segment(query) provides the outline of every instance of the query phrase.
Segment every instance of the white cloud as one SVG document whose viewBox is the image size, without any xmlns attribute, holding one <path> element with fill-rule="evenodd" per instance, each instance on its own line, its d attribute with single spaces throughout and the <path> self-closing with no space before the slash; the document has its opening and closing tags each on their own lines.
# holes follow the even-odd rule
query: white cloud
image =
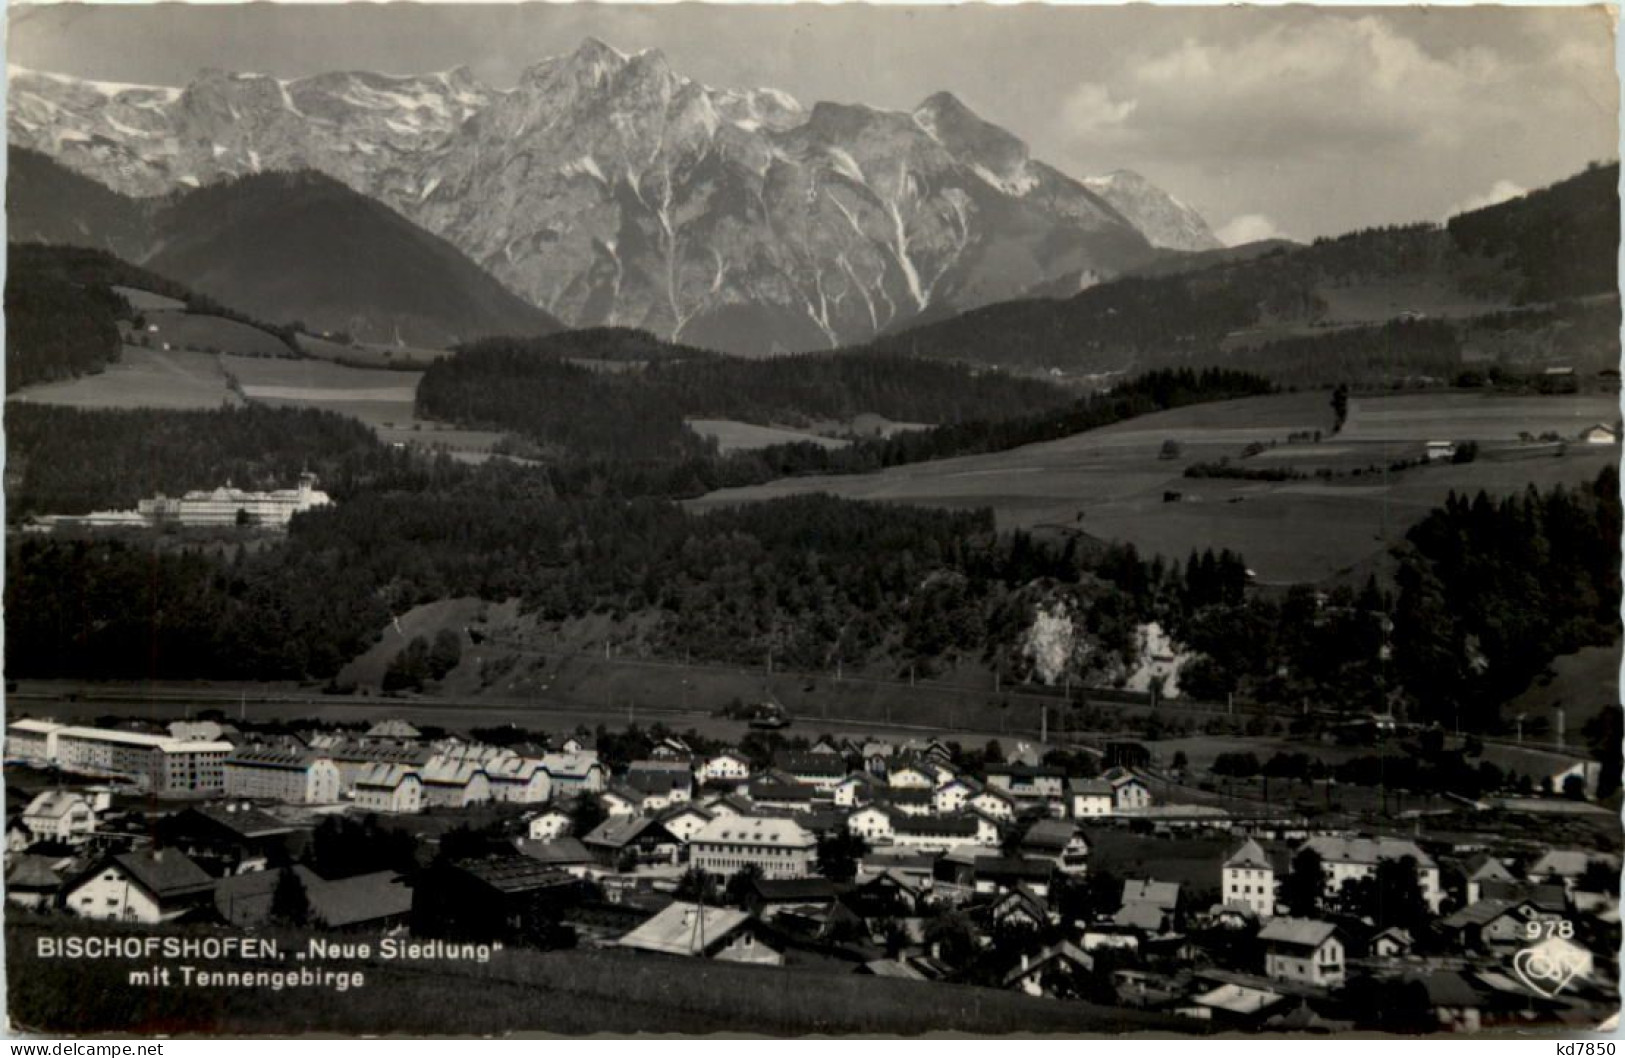
<svg viewBox="0 0 1625 1058">
<path fill-rule="evenodd" d="M 1227 246 L 1236 246 L 1273 238 L 1290 238 L 1270 218 L 1262 214 L 1253 213 L 1236 216 L 1215 231 L 1215 236 Z"/>
<path fill-rule="evenodd" d="M 1105 86 L 1086 82 L 1073 91 L 1063 106 L 1063 118 L 1073 135 L 1094 134 L 1123 125 L 1137 109 L 1138 103 L 1135 99 L 1115 100 Z"/>
<path fill-rule="evenodd" d="M 1470 196 L 1452 206 L 1446 213 L 1446 218 L 1459 214 L 1489 207 L 1521 196 L 1527 193 L 1527 189 L 1509 180 L 1502 179 L 1496 181 L 1488 191 L 1482 194 Z"/>
</svg>

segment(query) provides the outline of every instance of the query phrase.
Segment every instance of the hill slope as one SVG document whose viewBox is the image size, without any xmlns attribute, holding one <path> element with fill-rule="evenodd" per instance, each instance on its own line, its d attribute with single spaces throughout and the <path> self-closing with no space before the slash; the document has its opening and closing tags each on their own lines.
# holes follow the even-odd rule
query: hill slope
<svg viewBox="0 0 1625 1058">
<path fill-rule="evenodd" d="M 260 318 L 290 323 L 298 320 L 314 331 L 344 332 L 359 340 L 439 347 L 494 334 L 546 334 L 561 329 L 557 320 L 516 296 L 445 241 L 425 231 L 392 210 L 330 178 L 309 172 L 280 172 L 247 176 L 159 199 L 138 200 L 115 194 L 38 153 L 13 148 L 8 154 L 13 173 L 7 196 L 12 239 L 102 247 L 203 294 Z"/>
<path fill-rule="evenodd" d="M 1095 285 L 1063 300 L 1039 297 L 989 306 L 879 339 L 871 347 L 1011 367 L 1090 373 L 1173 364 L 1227 363 L 1258 368 L 1302 362 L 1352 339 L 1382 349 L 1398 372 L 1417 369 L 1405 360 L 1412 337 L 1426 367 L 1461 363 L 1468 325 L 1493 331 L 1551 325 L 1551 332 L 1530 344 L 1569 359 L 1574 350 L 1561 344 L 1562 321 L 1538 319 L 1535 309 L 1562 317 L 1618 314 L 1612 295 L 1617 288 L 1618 164 L 1597 167 L 1511 202 L 1453 218 L 1445 227 L 1429 224 L 1362 231 L 1302 247 L 1272 246 L 1257 252 L 1214 251 L 1208 267 L 1189 267 L 1207 258 L 1197 254 L 1146 269 L 1146 273 Z M 1617 355 L 1617 343 L 1605 341 L 1594 357 L 1599 363 Z M 1606 321 L 1590 329 L 1588 333 L 1607 334 Z M 1495 318 L 1514 309 L 1521 318 Z M 1271 343 L 1293 346 L 1270 352 Z"/>
</svg>

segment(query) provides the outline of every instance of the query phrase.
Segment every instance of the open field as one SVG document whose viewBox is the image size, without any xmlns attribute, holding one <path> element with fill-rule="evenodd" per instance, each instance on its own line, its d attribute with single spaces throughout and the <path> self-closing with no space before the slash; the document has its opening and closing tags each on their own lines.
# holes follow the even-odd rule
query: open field
<svg viewBox="0 0 1625 1058">
<path fill-rule="evenodd" d="M 255 327 L 222 317 L 163 311 L 147 313 L 145 337 L 155 345 L 167 343 L 171 349 L 242 354 L 248 356 L 277 357 L 293 357 L 298 354 L 277 336 Z"/>
<path fill-rule="evenodd" d="M 448 354 L 445 350 L 389 346 L 364 343 L 347 344 L 300 333 L 295 339 L 301 350 L 310 357 L 359 367 L 399 369 L 419 369 L 425 367 L 434 360 Z"/>
<path fill-rule="evenodd" d="M 111 289 L 126 299 L 134 309 L 144 312 L 174 312 L 185 311 L 185 303 L 177 299 L 140 289 L 115 285 Z"/>
<path fill-rule="evenodd" d="M 7 400 L 90 409 L 140 408 L 185 409 L 212 409 L 224 404 L 241 404 L 241 400 L 230 388 L 217 356 L 203 353 L 124 346 L 119 363 L 109 365 L 103 372 L 74 379 L 31 386 L 10 395 Z"/>
<path fill-rule="evenodd" d="M 730 420 L 704 419 L 692 419 L 687 422 L 690 429 L 704 437 L 716 439 L 721 453 L 759 449 L 775 445 L 800 442 L 809 442 L 827 449 L 846 448 L 850 442 L 793 429 L 764 426 Z"/>
<path fill-rule="evenodd" d="M 422 372 L 363 368 L 314 359 L 270 359 L 224 355 L 220 361 L 238 382 L 247 399 L 276 406 L 313 407 L 353 417 L 370 426 L 383 442 L 447 449 L 454 457 L 476 462 L 489 458 L 492 446 L 503 437 L 498 432 L 464 429 L 416 417 L 415 394 Z"/>
<path fill-rule="evenodd" d="M 1269 458 L 1259 455 L 1245 465 L 1333 469 L 1343 477 L 1278 482 L 1182 477 L 1184 466 L 1227 458 L 1239 465 L 1245 444 L 1285 442 L 1290 433 L 1320 430 L 1329 438 L 1331 422 L 1327 393 L 1310 392 L 1200 405 L 1152 415 L 1056 441 L 1003 452 L 902 466 L 867 475 L 802 477 L 713 493 L 691 503 L 696 509 L 820 491 L 848 498 L 960 508 L 992 507 L 1002 528 L 1049 528 L 1078 531 L 1097 538 L 1132 542 L 1142 551 L 1182 559 L 1193 550 L 1227 548 L 1242 553 L 1264 583 L 1358 579 L 1381 568 L 1388 548 L 1451 491 L 1499 494 L 1588 480 L 1619 457 L 1615 446 L 1568 445 L 1566 454 L 1524 459 L 1482 458 L 1469 464 L 1442 463 L 1390 474 L 1386 467 L 1395 460 L 1415 458 L 1427 440 L 1515 439 L 1518 431 L 1577 433 L 1582 426 L 1611 419 L 1608 398 L 1585 396 L 1512 398 L 1459 393 L 1355 398 L 1344 434 Z M 1179 458 L 1158 458 L 1165 440 L 1178 442 Z"/>
<path fill-rule="evenodd" d="M 539 951 L 506 947 L 489 961 L 346 959 L 316 963 L 322 969 L 362 973 L 363 984 L 346 992 L 317 988 L 160 988 L 131 986 L 128 971 L 144 967 L 115 960 L 63 961 L 39 959 L 34 938 L 64 933 L 200 933 L 196 928 L 74 924 L 27 915 L 7 914 L 8 1011 L 17 1028 L 58 1035 L 101 1032 L 254 1034 L 371 1033 L 480 1035 L 511 1032 L 596 1033 L 674 1032 L 691 1034 L 742 1032 L 779 1036 L 831 1034 L 1206 1032 L 1204 1023 L 1128 1009 L 1029 997 L 1005 991 L 853 975 L 845 964 L 771 968 L 605 950 Z M 278 934 L 283 959 L 211 963 L 206 970 L 298 969 L 292 954 L 304 948 L 303 934 Z"/>
<path fill-rule="evenodd" d="M 1551 668 L 1554 674 L 1548 681 L 1538 677 L 1532 686 L 1508 705 L 1503 714 L 1510 717 L 1522 713 L 1532 719 L 1539 718 L 1551 723 L 1555 722 L 1555 707 L 1561 705 L 1564 709 L 1568 737 L 1571 742 L 1581 739 L 1584 726 L 1606 706 L 1620 703 L 1620 680 L 1622 644 L 1616 643 L 1609 647 L 1592 647 L 1554 659 Z"/>
</svg>

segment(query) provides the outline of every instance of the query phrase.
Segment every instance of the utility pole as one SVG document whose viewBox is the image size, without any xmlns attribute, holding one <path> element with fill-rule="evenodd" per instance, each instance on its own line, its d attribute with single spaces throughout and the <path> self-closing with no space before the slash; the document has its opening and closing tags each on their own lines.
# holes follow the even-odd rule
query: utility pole
<svg viewBox="0 0 1625 1058">
<path fill-rule="evenodd" d="M 1047 742 L 1047 704 L 1041 707 L 1041 743 Z"/>
</svg>

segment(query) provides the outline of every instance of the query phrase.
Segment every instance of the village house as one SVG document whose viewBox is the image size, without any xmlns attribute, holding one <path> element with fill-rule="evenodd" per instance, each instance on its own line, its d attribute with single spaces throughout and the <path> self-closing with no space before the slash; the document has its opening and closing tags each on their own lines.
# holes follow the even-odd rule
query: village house
<svg viewBox="0 0 1625 1058">
<path fill-rule="evenodd" d="M 566 837 L 544 842 L 521 839 L 515 841 L 514 846 L 519 853 L 548 867 L 565 872 L 575 877 L 586 877 L 597 872 L 600 860 L 581 840 L 571 837 Z"/>
<path fill-rule="evenodd" d="M 686 766 L 690 764 L 694 755 L 692 750 L 684 740 L 675 736 L 666 736 L 652 746 L 649 754 L 650 758 L 657 761 L 674 762 L 679 762 Z"/>
<path fill-rule="evenodd" d="M 1224 862 L 1221 871 L 1221 899 L 1224 904 L 1244 906 L 1260 919 L 1268 919 L 1275 914 L 1277 883 L 1274 864 L 1258 842 L 1250 838 Z"/>
<path fill-rule="evenodd" d="M 353 800 L 357 807 L 365 811 L 392 814 L 406 814 L 420 812 L 424 806 L 422 782 L 416 770 L 408 765 L 386 763 L 375 763 L 364 766 L 357 774 L 352 787 Z"/>
<path fill-rule="evenodd" d="M 565 911 L 582 901 L 586 883 L 568 873 L 516 853 L 436 863 L 421 875 L 413 891 L 412 931 L 415 936 L 476 937 L 486 939 L 546 936 L 554 933 Z"/>
<path fill-rule="evenodd" d="M 402 742 L 414 742 L 422 738 L 421 732 L 408 722 L 398 719 L 387 719 L 373 724 L 365 734 L 364 738 L 378 740 L 392 740 Z"/>
<path fill-rule="evenodd" d="M 63 875 L 58 866 L 72 862 L 54 857 L 14 852 L 6 857 L 4 881 L 6 901 L 23 908 L 42 909 L 53 907 L 63 884 Z"/>
<path fill-rule="evenodd" d="M 1181 889 L 1180 883 L 1152 880 L 1131 880 L 1124 881 L 1120 907 L 1111 920 L 1117 925 L 1138 930 L 1147 935 L 1160 935 L 1175 928 L 1180 909 Z"/>
<path fill-rule="evenodd" d="M 1374 876 L 1377 864 L 1383 860 L 1401 860 L 1409 856 L 1417 865 L 1418 879 L 1424 901 L 1432 914 L 1437 914 L 1444 896 L 1437 864 L 1412 841 L 1385 837 L 1380 838 L 1317 836 L 1308 840 L 1304 846 L 1315 851 L 1321 859 L 1325 894 L 1329 897 L 1338 894 L 1347 880 Z"/>
<path fill-rule="evenodd" d="M 492 801 L 490 782 L 482 764 L 472 760 L 461 760 L 435 757 L 428 762 L 419 774 L 422 786 L 425 807 L 442 807 L 461 808 Z"/>
<path fill-rule="evenodd" d="M 89 838 L 96 828 L 96 813 L 92 802 L 82 794 L 64 789 L 44 790 L 34 797 L 23 811 L 21 821 L 32 842 L 51 841 L 72 845 L 81 844 Z"/>
<path fill-rule="evenodd" d="M 179 850 L 146 849 L 113 855 L 99 862 L 93 869 L 70 883 L 64 891 L 64 906 L 78 917 L 152 924 L 172 921 L 209 904 L 215 880 Z"/>
<path fill-rule="evenodd" d="M 878 802 L 887 805 L 904 814 L 914 816 L 930 816 L 936 814 L 934 791 L 906 787 L 902 788 L 890 788 L 882 792 Z"/>
<path fill-rule="evenodd" d="M 620 783 L 613 783 L 598 795 L 598 802 L 608 816 L 615 817 L 632 817 L 642 814 L 643 795 Z"/>
<path fill-rule="evenodd" d="M 1614 426 L 1602 423 L 1598 423 L 1587 428 L 1580 434 L 1580 438 L 1583 443 L 1594 445 L 1612 445 L 1618 443 L 1619 438 Z"/>
<path fill-rule="evenodd" d="M 693 784 L 692 773 L 686 762 L 652 760 L 633 763 L 628 769 L 623 784 L 642 795 L 643 811 L 656 812 L 691 800 Z"/>
<path fill-rule="evenodd" d="M 1529 922 L 1540 923 L 1543 936 L 1546 924 L 1554 924 L 1563 918 L 1562 910 L 1548 911 L 1527 900 L 1484 899 L 1460 909 L 1436 922 L 1433 928 L 1457 950 L 1508 950 L 1526 945 L 1530 941 Z"/>
<path fill-rule="evenodd" d="M 338 738 L 319 740 L 311 744 L 311 748 L 332 760 L 340 771 L 340 797 L 354 797 L 358 780 L 364 775 L 376 777 L 379 773 L 378 765 L 395 766 L 414 772 L 421 770 L 431 758 L 432 752 L 428 747 L 412 744 L 398 744 L 390 742 L 368 743 L 352 739 Z"/>
<path fill-rule="evenodd" d="M 290 804 L 330 804 L 340 801 L 341 777 L 339 768 L 332 759 L 314 752 L 289 746 L 246 746 L 237 749 L 224 761 L 224 792 L 227 797 L 270 800 Z"/>
<path fill-rule="evenodd" d="M 1059 977 L 1078 979 L 1093 974 L 1095 958 L 1070 941 L 1062 941 L 1039 951 L 1036 955 L 1022 954 L 1018 965 L 1007 972 L 1001 983 L 1005 988 L 1017 990 L 1031 996 L 1044 996 L 1056 994 L 1045 984 Z"/>
<path fill-rule="evenodd" d="M 809 784 L 791 780 L 775 772 L 759 775 L 750 781 L 748 788 L 749 800 L 757 807 L 791 812 L 804 813 L 811 811 L 818 793 L 817 788 Z"/>
<path fill-rule="evenodd" d="M 888 764 L 886 775 L 887 785 L 894 789 L 916 789 L 931 791 L 936 787 L 935 771 L 922 762 L 915 760 L 902 759 Z"/>
<path fill-rule="evenodd" d="M 1590 892 L 1582 888 L 1581 881 L 1593 861 L 1602 866 L 1606 873 L 1617 875 L 1619 871 L 1619 859 L 1609 854 L 1570 849 L 1548 851 L 1531 864 L 1526 875 L 1531 883 L 1561 883 L 1565 893 L 1579 911 L 1588 912 L 1613 902 L 1613 895 L 1601 892 Z"/>
<path fill-rule="evenodd" d="M 541 760 L 551 780 L 551 796 L 559 798 L 601 791 L 607 784 L 607 768 L 598 760 L 596 752 L 570 752 L 567 747 L 564 753 L 547 753 Z M 567 740 L 565 746 L 579 744 L 579 740 Z"/>
<path fill-rule="evenodd" d="M 165 727 L 172 739 L 184 741 L 225 741 L 234 742 L 240 737 L 240 733 L 234 726 L 209 720 L 193 721 L 172 721 Z"/>
<path fill-rule="evenodd" d="M 591 756 L 595 761 L 597 757 L 596 746 L 596 740 L 590 735 L 578 731 L 564 738 L 560 743 L 558 749 L 561 754 Z"/>
<path fill-rule="evenodd" d="M 1071 816 L 1076 819 L 1108 817 L 1114 813 L 1115 799 L 1112 785 L 1104 779 L 1084 779 L 1072 778 L 1067 780 Z"/>
<path fill-rule="evenodd" d="M 817 875 L 794 879 L 750 879 L 744 899 L 745 908 L 767 921 L 780 914 L 816 914 L 827 912 L 837 901 L 836 885 L 829 879 Z"/>
<path fill-rule="evenodd" d="M 971 799 L 984 790 L 983 784 L 969 776 L 954 776 L 941 783 L 932 793 L 933 811 L 939 815 L 947 815 L 966 810 L 970 805 Z"/>
<path fill-rule="evenodd" d="M 749 760 L 741 754 L 733 751 L 725 751 L 707 759 L 696 770 L 697 777 L 702 784 L 711 783 L 737 784 L 747 781 L 751 776 L 751 768 Z"/>
<path fill-rule="evenodd" d="M 1033 823 L 1022 836 L 1018 849 L 1021 855 L 1037 859 L 1049 859 L 1063 875 L 1080 876 L 1086 873 L 1090 845 L 1080 829 L 1071 821 L 1046 819 Z"/>
<path fill-rule="evenodd" d="M 932 864 L 930 886 L 933 896 L 955 906 L 980 897 L 993 897 L 1023 886 L 1039 897 L 1047 899 L 1055 868 L 1050 861 L 1005 856 L 963 845 L 936 858 Z"/>
<path fill-rule="evenodd" d="M 491 800 L 501 803 L 538 804 L 547 802 L 551 795 L 551 780 L 540 759 L 526 758 L 515 754 L 488 762 L 483 766 L 487 777 Z"/>
<path fill-rule="evenodd" d="M 784 951 L 762 927 L 759 921 L 747 911 L 681 902 L 674 902 L 620 939 L 617 945 L 632 950 L 761 965 L 783 965 Z"/>
<path fill-rule="evenodd" d="M 235 750 L 231 743 L 176 740 L 165 735 L 89 727 L 61 727 L 48 735 L 55 740 L 55 755 L 49 762 L 72 773 L 129 781 L 142 791 L 161 797 L 201 797 L 221 794 L 224 789 L 224 761 Z"/>
<path fill-rule="evenodd" d="M 715 818 L 692 837 L 689 845 L 691 864 L 710 874 L 728 877 L 750 864 L 759 867 L 764 878 L 802 878 L 813 873 L 817 841 L 811 833 L 792 819 L 782 818 L 738 816 Z"/>
<path fill-rule="evenodd" d="M 527 826 L 527 834 L 530 839 L 538 841 L 552 841 L 569 835 L 573 827 L 573 819 L 568 813 L 558 808 L 550 808 L 529 820 Z"/>
<path fill-rule="evenodd" d="M 1018 802 L 1027 801 L 1063 801 L 1066 776 L 1063 769 L 1015 763 L 988 765 L 986 772 L 987 786 L 1001 790 L 1016 798 Z"/>
<path fill-rule="evenodd" d="M 686 844 L 715 817 L 711 811 L 691 802 L 676 805 L 660 813 L 657 817 L 663 826 L 679 841 Z"/>
<path fill-rule="evenodd" d="M 212 875 L 219 876 L 264 870 L 291 858 L 291 845 L 300 828 L 244 802 L 227 802 L 223 804 L 190 807 L 161 819 L 156 826 L 157 834 L 165 846 L 181 851 Z"/>
<path fill-rule="evenodd" d="M 1398 927 L 1388 927 L 1375 934 L 1370 941 L 1369 947 L 1373 957 L 1389 959 L 1402 957 L 1410 953 L 1414 945 L 1414 939 L 1409 931 Z"/>
<path fill-rule="evenodd" d="M 1014 798 L 1007 791 L 985 786 L 981 791 L 972 796 L 968 802 L 970 809 L 978 813 L 1003 822 L 1009 822 L 1015 819 L 1018 807 Z"/>
<path fill-rule="evenodd" d="M 641 866 L 663 865 L 673 866 L 679 863 L 683 844 L 655 818 L 645 816 L 629 817 L 616 816 L 605 820 L 582 839 L 583 845 L 605 866 L 619 871 Z"/>
<path fill-rule="evenodd" d="M 872 775 L 866 771 L 851 772 L 832 790 L 832 802 L 835 807 L 850 809 L 860 807 L 873 801 L 878 791 L 885 787 Z"/>
<path fill-rule="evenodd" d="M 774 756 L 774 768 L 798 782 L 811 787 L 820 793 L 830 794 L 847 774 L 846 762 L 838 753 L 831 752 L 821 753 L 780 752 Z"/>
<path fill-rule="evenodd" d="M 1487 854 L 1481 854 L 1468 861 L 1463 868 L 1465 898 L 1464 906 L 1478 903 L 1484 897 L 1483 888 L 1486 883 L 1509 883 L 1517 880 L 1503 861 Z"/>
<path fill-rule="evenodd" d="M 1273 919 L 1264 926 L 1258 938 L 1265 951 L 1265 973 L 1270 979 L 1325 988 L 1341 987 L 1345 979 L 1345 943 L 1338 928 L 1331 923 L 1301 918 L 1281 917 Z"/>
<path fill-rule="evenodd" d="M 1111 786 L 1114 813 L 1121 815 L 1143 811 L 1151 806 L 1152 798 L 1149 788 L 1139 776 L 1129 769 L 1121 767 L 1113 767 L 1100 777 Z"/>
</svg>

